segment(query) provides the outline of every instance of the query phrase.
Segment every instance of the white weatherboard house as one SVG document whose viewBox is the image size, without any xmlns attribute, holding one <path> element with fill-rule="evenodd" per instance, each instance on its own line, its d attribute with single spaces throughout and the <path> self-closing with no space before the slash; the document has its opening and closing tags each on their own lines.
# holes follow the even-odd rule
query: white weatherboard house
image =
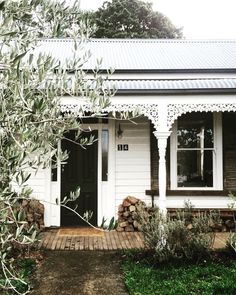
<svg viewBox="0 0 236 295">
<path fill-rule="evenodd" d="M 54 203 L 59 200 L 69 191 L 80 185 L 82 191 L 80 201 L 81 210 L 91 209 L 94 213 L 92 222 L 99 225 L 103 217 L 110 218 L 116 215 L 118 205 L 129 195 L 137 197 L 150 204 L 153 196 L 155 203 L 162 209 L 183 207 L 184 200 L 189 199 L 196 208 L 227 208 L 229 201 L 227 196 L 230 191 L 236 190 L 236 40 L 211 40 L 207 41 L 177 40 L 153 40 L 93 39 L 85 45 L 93 54 L 84 69 L 90 70 L 94 68 L 96 58 L 103 58 L 102 69 L 115 68 L 115 73 L 110 77 L 118 89 L 106 113 L 139 109 L 141 116 L 134 124 L 128 121 L 100 120 L 88 121 L 83 128 L 90 126 L 98 140 L 92 147 L 85 151 L 66 141 L 60 144 L 62 148 L 70 151 L 71 156 L 67 165 L 60 166 L 56 171 L 42 170 L 29 181 L 36 197 Z M 77 225 L 80 221 L 56 206 L 45 203 L 45 226 Z M 62 62 L 72 54 L 73 41 L 66 39 L 53 39 L 42 41 L 40 50 L 51 53 Z M 79 107 L 78 101 L 68 97 L 64 97 L 61 104 L 62 111 L 76 113 Z M 67 135 L 73 137 L 73 130 Z"/>
</svg>

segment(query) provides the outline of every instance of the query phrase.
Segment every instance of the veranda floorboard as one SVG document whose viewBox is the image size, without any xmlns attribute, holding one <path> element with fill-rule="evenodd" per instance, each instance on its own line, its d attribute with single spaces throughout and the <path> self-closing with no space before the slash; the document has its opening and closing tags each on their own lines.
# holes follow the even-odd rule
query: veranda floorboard
<svg viewBox="0 0 236 295">
<path fill-rule="evenodd" d="M 39 249 L 44 248 L 45 248 L 46 242 L 47 244 L 47 239 L 49 238 L 50 234 L 49 232 L 44 232 L 43 234 L 42 232 L 40 239 L 41 239 L 38 245 L 38 247 Z"/>
<path fill-rule="evenodd" d="M 85 237 L 80 237 L 80 241 L 79 248 L 81 250 L 85 250 L 84 246 L 85 244 Z"/>
<path fill-rule="evenodd" d="M 139 249 L 143 247 L 142 246 L 139 240 L 137 233 L 135 233 L 132 237 L 133 246 L 135 249 Z"/>
<path fill-rule="evenodd" d="M 88 237 L 88 249 L 90 250 L 94 250 L 94 244 L 93 237 Z"/>
<path fill-rule="evenodd" d="M 58 234 L 58 230 L 49 230 L 42 233 L 41 240 L 38 245 L 38 249 L 61 250 L 73 251 L 86 250 L 108 250 L 106 251 L 115 250 L 138 249 L 145 249 L 146 247 L 144 241 L 143 234 L 140 232 L 119 232 L 115 231 L 105 232 L 101 235 L 93 235 L 95 234 L 84 236 L 67 234 L 63 235 Z M 215 242 L 213 248 L 222 248 L 225 244 L 229 233 L 217 233 Z"/>
<path fill-rule="evenodd" d="M 54 240 L 56 236 L 56 233 L 54 232 L 53 231 L 50 237 L 49 236 L 48 242 L 46 246 L 47 249 L 51 249 L 52 243 Z"/>
<path fill-rule="evenodd" d="M 110 237 L 109 233 L 105 232 L 104 235 L 104 239 L 106 242 L 107 249 L 105 250 L 111 250 L 111 244 Z"/>
<path fill-rule="evenodd" d="M 110 233 L 109 231 L 110 241 L 111 239 L 112 250 L 114 250 L 118 249 L 118 244 L 116 244 L 115 233 L 116 232 L 112 231 Z"/>
<path fill-rule="evenodd" d="M 109 232 L 105 232 L 101 235 L 96 235 L 92 234 L 84 235 L 84 229 L 81 237 L 79 234 L 79 229 L 78 231 L 78 235 L 67 233 L 61 235 L 58 230 L 48 230 L 43 233 L 41 242 L 40 242 L 38 247 L 41 249 L 74 251 L 85 250 L 93 251 L 94 250 L 104 250 L 108 251 L 115 250 L 124 250 L 129 249 L 144 248 L 144 244 L 142 235 L 138 232 L 118 232 L 114 230 Z"/>
<path fill-rule="evenodd" d="M 76 236 L 75 243 L 75 249 L 76 251 L 80 249 L 80 239 L 77 237 Z"/>
<path fill-rule="evenodd" d="M 52 242 L 51 246 L 51 250 L 55 250 L 57 242 L 59 237 L 58 238 L 57 234 Z"/>
<path fill-rule="evenodd" d="M 118 247 L 116 248 L 121 250 L 122 248 L 123 250 L 121 242 L 119 235 L 119 233 L 114 231 L 113 234 L 115 246 Z"/>
<path fill-rule="evenodd" d="M 122 234 L 122 237 L 126 248 L 124 249 L 130 249 L 130 244 L 127 238 L 127 233 L 125 232 L 120 233 Z"/>
<path fill-rule="evenodd" d="M 75 250 L 75 243 L 76 237 L 74 236 L 72 236 L 70 247 L 70 250 Z"/>
<path fill-rule="evenodd" d="M 60 249 L 63 250 L 65 249 L 66 242 L 66 238 L 68 237 L 64 236 L 62 239 L 61 245 Z"/>
<path fill-rule="evenodd" d="M 58 237 L 57 243 L 55 249 L 58 250 L 60 249 L 63 237 L 62 239 L 62 237 Z"/>
</svg>

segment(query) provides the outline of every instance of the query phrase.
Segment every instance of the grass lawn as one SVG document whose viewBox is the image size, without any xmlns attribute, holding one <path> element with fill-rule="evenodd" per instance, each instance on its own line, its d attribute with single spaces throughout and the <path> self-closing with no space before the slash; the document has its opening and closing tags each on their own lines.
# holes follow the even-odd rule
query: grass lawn
<svg viewBox="0 0 236 295">
<path fill-rule="evenodd" d="M 135 259 L 128 258 L 124 263 L 123 266 L 125 281 L 127 287 L 130 295 L 192 295 L 190 294 L 199 295 L 236 295 L 236 261 L 231 261 L 226 263 L 218 262 L 207 262 L 200 264 L 195 264 L 178 266 L 174 265 L 169 265 L 158 267 L 152 267 L 146 263 L 141 261 L 135 261 Z"/>
</svg>

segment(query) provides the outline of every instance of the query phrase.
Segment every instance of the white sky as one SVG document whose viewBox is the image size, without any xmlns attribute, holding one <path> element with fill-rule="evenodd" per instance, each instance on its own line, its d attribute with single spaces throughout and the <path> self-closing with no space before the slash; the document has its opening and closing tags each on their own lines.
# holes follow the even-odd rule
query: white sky
<svg viewBox="0 0 236 295">
<path fill-rule="evenodd" d="M 184 36 L 188 39 L 236 39 L 236 0 L 148 0 L 150 1 L 144 0 L 145 1 L 153 3 L 153 9 L 163 13 L 170 18 L 173 23 L 178 27 L 184 27 Z M 80 0 L 82 9 L 92 9 L 96 10 L 105 1 L 101 0 Z"/>
</svg>

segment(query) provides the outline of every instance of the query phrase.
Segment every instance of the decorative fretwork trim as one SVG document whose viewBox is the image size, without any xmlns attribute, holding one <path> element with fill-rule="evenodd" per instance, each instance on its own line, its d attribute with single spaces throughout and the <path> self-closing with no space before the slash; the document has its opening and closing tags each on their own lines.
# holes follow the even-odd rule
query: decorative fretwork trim
<svg viewBox="0 0 236 295">
<path fill-rule="evenodd" d="M 172 126 L 172 125 L 177 118 L 184 114 L 194 112 L 232 112 L 230 111 L 236 112 L 236 103 L 226 103 L 210 104 L 206 104 L 200 103 L 202 104 L 168 104 L 167 111 L 167 123 L 169 130 Z"/>
<path fill-rule="evenodd" d="M 109 106 L 99 111 L 103 113 L 126 112 L 134 112 L 140 115 L 143 115 L 150 119 L 156 129 L 158 126 L 158 108 L 159 108 L 157 104 L 112 104 Z M 60 104 L 61 111 L 65 113 L 72 113 L 76 115 L 78 115 L 85 111 L 92 111 L 92 112 L 96 111 L 96 107 L 93 106 L 89 104 L 81 104 L 83 105 L 75 104 L 69 104 L 63 103 L 65 104 Z"/>
<path fill-rule="evenodd" d="M 159 124 L 159 111 L 161 112 L 163 111 L 158 104 L 112 104 L 108 107 L 101 110 L 100 107 L 97 108 L 90 104 L 66 103 L 62 103 L 60 106 L 62 112 L 67 113 L 72 113 L 76 115 L 79 115 L 86 111 L 97 112 L 107 113 L 122 112 L 135 112 L 136 114 L 143 115 L 150 119 L 153 124 L 155 129 L 158 130 Z M 231 111 L 236 112 L 236 103 L 222 103 L 212 104 L 208 103 L 194 104 L 188 103 L 190 104 L 167 104 L 167 128 L 170 130 L 175 120 L 182 115 L 187 113 L 196 112 L 229 112 Z"/>
</svg>

